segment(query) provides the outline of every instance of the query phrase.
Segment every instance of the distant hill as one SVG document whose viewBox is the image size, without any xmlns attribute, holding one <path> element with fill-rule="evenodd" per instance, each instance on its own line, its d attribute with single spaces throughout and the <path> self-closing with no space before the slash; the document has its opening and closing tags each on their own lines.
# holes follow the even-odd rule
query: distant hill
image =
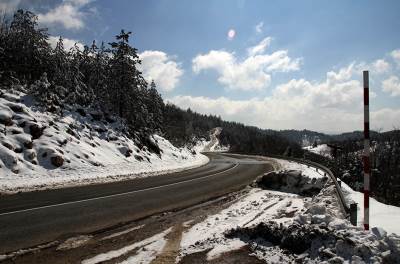
<svg viewBox="0 0 400 264">
<path fill-rule="evenodd" d="M 292 142 L 302 145 L 303 147 L 312 145 L 315 141 L 319 144 L 324 143 L 341 142 L 351 140 L 351 141 L 356 140 L 361 140 L 365 137 L 363 131 L 359 131 L 347 132 L 335 135 L 326 134 L 319 132 L 308 130 L 282 130 L 278 131 L 270 130 L 266 130 L 268 134 L 273 134 L 278 135 Z M 398 130 L 392 130 L 394 131 L 389 131 L 381 133 L 374 131 L 370 131 L 370 138 L 373 140 L 379 138 L 383 136 L 389 137 L 394 133 L 398 133 Z"/>
</svg>

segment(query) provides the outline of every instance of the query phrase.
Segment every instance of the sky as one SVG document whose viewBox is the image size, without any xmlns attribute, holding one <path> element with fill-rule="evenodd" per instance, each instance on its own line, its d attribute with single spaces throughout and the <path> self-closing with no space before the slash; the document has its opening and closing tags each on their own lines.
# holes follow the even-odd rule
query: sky
<svg viewBox="0 0 400 264">
<path fill-rule="evenodd" d="M 111 42 L 121 29 L 132 31 L 131 44 L 138 49 L 142 64 L 140 68 L 147 80 L 154 80 L 164 99 L 185 109 L 189 108 L 201 113 L 218 115 L 227 120 L 270 129 L 307 129 L 329 133 L 337 133 L 363 129 L 362 70 L 368 70 L 370 75 L 370 90 L 371 129 L 385 131 L 400 127 L 400 20 L 400 1 L 355 1 L 217 0 L 189 1 L 185 0 L 113 0 L 0 0 L 0 10 L 11 13 L 18 8 L 28 9 L 37 13 L 40 26 L 48 28 L 51 36 L 49 40 L 53 45 L 60 35 L 64 37 L 66 46 L 90 44 L 93 40 Z"/>
</svg>

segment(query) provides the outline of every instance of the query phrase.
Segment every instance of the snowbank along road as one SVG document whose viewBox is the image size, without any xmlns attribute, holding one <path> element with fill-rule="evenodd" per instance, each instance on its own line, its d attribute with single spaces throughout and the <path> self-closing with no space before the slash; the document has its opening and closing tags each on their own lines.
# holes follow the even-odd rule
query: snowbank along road
<svg viewBox="0 0 400 264">
<path fill-rule="evenodd" d="M 273 169 L 272 165 L 262 159 L 239 156 L 231 156 L 213 153 L 209 153 L 210 162 L 204 166 L 186 171 L 177 173 L 127 181 L 60 189 L 26 193 L 4 196 L 0 201 L 0 254 L 52 241 L 79 233 L 90 233 L 126 222 L 136 220 L 160 212 L 182 208 L 214 198 L 239 189 L 250 183 L 258 176 Z"/>
</svg>

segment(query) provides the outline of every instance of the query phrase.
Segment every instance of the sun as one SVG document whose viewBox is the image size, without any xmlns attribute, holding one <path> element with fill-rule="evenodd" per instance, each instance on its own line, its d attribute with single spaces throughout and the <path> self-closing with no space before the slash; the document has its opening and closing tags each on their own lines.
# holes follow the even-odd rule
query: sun
<svg viewBox="0 0 400 264">
<path fill-rule="evenodd" d="M 234 36 L 235 38 L 236 33 L 234 29 L 230 29 L 227 34 L 228 41 L 229 40 L 233 40 Z"/>
</svg>

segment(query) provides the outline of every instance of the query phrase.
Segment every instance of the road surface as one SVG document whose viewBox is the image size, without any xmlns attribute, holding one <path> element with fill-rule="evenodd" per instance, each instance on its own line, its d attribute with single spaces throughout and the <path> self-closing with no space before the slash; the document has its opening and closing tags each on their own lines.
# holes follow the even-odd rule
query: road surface
<svg viewBox="0 0 400 264">
<path fill-rule="evenodd" d="M 176 173 L 126 181 L 53 190 L 25 193 L 1 197 L 0 202 L 0 254 L 68 237 L 75 234 L 90 233 L 126 222 L 133 221 L 157 213 L 186 207 L 238 190 L 251 182 L 258 176 L 274 168 L 266 162 L 245 156 L 231 156 L 222 154 L 208 153 L 210 160 L 208 164 L 198 168 Z"/>
</svg>

